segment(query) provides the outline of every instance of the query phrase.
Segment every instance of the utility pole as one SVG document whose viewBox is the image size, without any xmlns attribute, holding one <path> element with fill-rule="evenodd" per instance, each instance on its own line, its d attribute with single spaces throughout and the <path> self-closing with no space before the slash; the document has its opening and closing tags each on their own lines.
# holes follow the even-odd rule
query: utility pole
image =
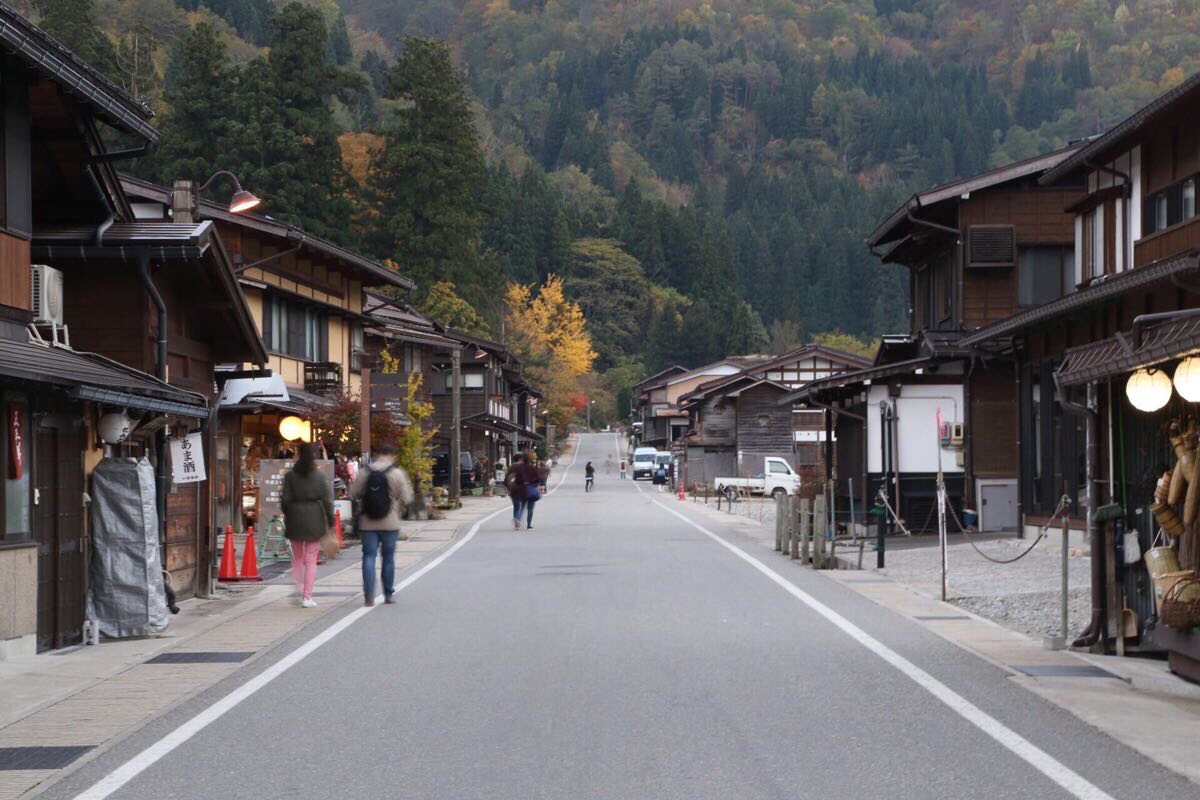
<svg viewBox="0 0 1200 800">
<path fill-rule="evenodd" d="M 451 353 L 452 363 L 452 387 L 451 391 L 452 405 L 452 424 L 449 472 L 449 493 L 451 502 L 456 502 L 460 499 L 461 487 L 460 478 L 461 440 L 461 349 L 453 349 Z"/>
<path fill-rule="evenodd" d="M 371 425 L 371 370 L 368 366 L 361 369 L 361 385 L 360 394 L 361 398 L 360 419 L 360 436 L 362 456 L 365 465 L 370 463 L 371 441 L 370 429 Z"/>
</svg>

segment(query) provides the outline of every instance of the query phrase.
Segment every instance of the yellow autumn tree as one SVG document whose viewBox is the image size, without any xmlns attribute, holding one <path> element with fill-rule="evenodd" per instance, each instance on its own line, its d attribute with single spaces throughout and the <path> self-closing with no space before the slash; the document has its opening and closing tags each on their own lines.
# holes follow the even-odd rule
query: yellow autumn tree
<svg viewBox="0 0 1200 800">
<path fill-rule="evenodd" d="M 545 393 L 551 421 L 559 425 L 565 424 L 574 412 L 573 398 L 578 377 L 588 372 L 596 356 L 586 329 L 586 320 L 580 306 L 565 297 L 562 278 L 551 274 L 542 287 L 509 283 L 504 296 L 504 344 L 521 360 L 526 378 Z"/>
</svg>

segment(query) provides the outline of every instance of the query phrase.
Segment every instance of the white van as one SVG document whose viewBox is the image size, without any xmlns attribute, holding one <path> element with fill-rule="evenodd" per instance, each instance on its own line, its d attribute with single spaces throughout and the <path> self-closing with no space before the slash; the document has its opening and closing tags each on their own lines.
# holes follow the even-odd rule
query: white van
<svg viewBox="0 0 1200 800">
<path fill-rule="evenodd" d="M 634 450 L 633 459 L 633 479 L 636 480 L 641 477 L 651 478 L 656 467 L 656 456 L 658 451 L 652 447 L 639 447 Z"/>
</svg>

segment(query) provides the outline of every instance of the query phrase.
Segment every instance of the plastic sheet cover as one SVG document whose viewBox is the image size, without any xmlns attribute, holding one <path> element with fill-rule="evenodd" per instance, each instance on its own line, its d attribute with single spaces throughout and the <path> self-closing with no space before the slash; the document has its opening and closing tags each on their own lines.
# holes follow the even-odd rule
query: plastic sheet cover
<svg viewBox="0 0 1200 800">
<path fill-rule="evenodd" d="M 96 467 L 92 475 L 91 505 L 92 553 L 86 617 L 97 621 L 100 632 L 111 639 L 160 633 L 167 628 L 168 619 L 161 567 L 153 467 L 148 460 L 105 458 Z"/>
</svg>

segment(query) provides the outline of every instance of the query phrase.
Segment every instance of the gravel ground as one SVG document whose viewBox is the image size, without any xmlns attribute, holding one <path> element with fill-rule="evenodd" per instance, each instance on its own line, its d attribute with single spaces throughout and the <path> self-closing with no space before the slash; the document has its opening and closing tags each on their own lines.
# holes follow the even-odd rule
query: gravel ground
<svg viewBox="0 0 1200 800">
<path fill-rule="evenodd" d="M 1061 623 L 1060 586 L 1061 564 L 1059 551 L 1047 541 L 1041 542 L 1027 555 L 1012 564 L 998 564 L 985 559 L 960 536 L 954 536 L 948 553 L 951 601 L 962 608 L 1016 630 L 1035 636 L 1059 635 Z M 897 545 L 886 552 L 887 568 L 880 572 L 932 595 L 938 593 L 940 585 L 940 556 L 935 537 L 924 536 L 910 540 L 895 539 Z M 1090 558 L 1072 556 L 1069 561 L 1069 628 L 1072 639 L 1082 633 L 1090 618 Z M 754 520 L 773 528 L 775 519 L 775 503 L 769 498 L 748 498 L 734 504 L 733 514 Z M 993 538 L 975 542 L 979 548 L 993 558 L 1011 559 L 1030 546 L 1031 540 Z"/>
</svg>

